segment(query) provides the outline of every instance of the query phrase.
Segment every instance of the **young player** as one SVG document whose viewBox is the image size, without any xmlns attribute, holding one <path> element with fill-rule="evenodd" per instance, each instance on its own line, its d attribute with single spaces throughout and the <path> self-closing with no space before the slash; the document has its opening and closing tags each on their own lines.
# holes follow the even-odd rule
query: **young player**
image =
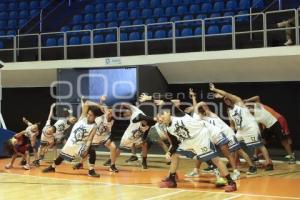
<svg viewBox="0 0 300 200">
<path fill-rule="evenodd" d="M 210 90 L 216 93 L 218 97 L 222 97 L 225 103 L 229 109 L 228 113 L 230 118 L 232 119 L 231 124 L 237 131 L 236 136 L 239 141 L 243 141 L 249 149 L 250 147 L 259 149 L 262 153 L 266 161 L 265 166 L 265 170 L 268 171 L 273 170 L 273 165 L 269 155 L 268 151 L 262 142 L 260 132 L 260 130 L 256 121 L 240 97 L 234 95 L 219 89 L 215 88 L 214 84 L 210 83 Z"/>
<path fill-rule="evenodd" d="M 262 131 L 262 136 L 266 139 L 270 138 L 270 136 L 275 135 L 276 137 L 281 143 L 284 148 L 288 154 L 287 158 L 289 159 L 289 163 L 291 164 L 295 164 L 296 163 L 295 154 L 293 153 L 292 146 L 292 141 L 291 139 L 289 130 L 286 119 L 280 114 L 273 109 L 261 103 L 260 102 L 260 97 L 258 96 L 254 96 L 254 97 L 244 100 L 245 101 L 247 106 L 253 114 L 258 123 L 262 124 L 264 128 L 263 133 Z"/>
<path fill-rule="evenodd" d="M 95 150 L 91 149 L 90 147 L 97 128 L 95 121 L 96 117 L 100 116 L 100 112 L 101 112 L 99 108 L 95 106 L 90 106 L 82 101 L 82 113 L 80 118 L 77 123 L 73 126 L 70 136 L 61 151 L 60 155 L 56 159 L 53 164 L 43 170 L 44 173 L 55 172 L 56 166 L 62 164 L 63 160 L 72 161 L 77 157 L 84 158 L 88 153 L 89 157 L 89 167 L 88 176 L 95 177 L 100 177 L 100 175 L 96 173 L 94 168 L 96 157 Z"/>
</svg>

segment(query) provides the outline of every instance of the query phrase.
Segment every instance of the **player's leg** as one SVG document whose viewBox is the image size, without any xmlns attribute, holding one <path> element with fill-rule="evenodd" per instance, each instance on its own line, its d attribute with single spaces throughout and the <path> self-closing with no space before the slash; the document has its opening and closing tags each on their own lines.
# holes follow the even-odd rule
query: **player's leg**
<svg viewBox="0 0 300 200">
<path fill-rule="evenodd" d="M 228 160 L 231 165 L 232 169 L 233 167 L 233 172 L 232 176 L 233 180 L 236 180 L 240 178 L 240 173 L 236 166 L 235 158 L 234 158 L 229 149 L 229 148 L 228 144 L 221 144 L 223 145 L 219 145 L 219 147 L 222 153 Z"/>
<path fill-rule="evenodd" d="M 143 141 L 141 145 L 142 151 L 142 167 L 143 169 L 147 169 L 148 168 L 147 163 L 148 146 L 148 142 L 147 141 Z"/>
<path fill-rule="evenodd" d="M 27 151 L 26 150 L 24 154 L 27 164 L 25 165 L 23 165 L 23 169 L 28 170 L 30 169 L 30 164 L 29 166 L 30 160 L 30 154 L 28 150 Z"/>
<path fill-rule="evenodd" d="M 9 163 L 5 165 L 5 169 L 8 169 L 13 168 L 13 165 L 17 157 L 17 153 L 13 153 L 12 157 Z"/>
<path fill-rule="evenodd" d="M 116 160 L 119 155 L 119 151 L 120 152 L 113 141 L 110 141 L 110 138 L 105 144 L 105 145 L 110 151 L 110 161 L 111 159 L 109 171 L 118 173 L 119 171 L 116 167 Z"/>
<path fill-rule="evenodd" d="M 178 168 L 179 160 L 179 154 L 176 154 L 176 153 L 171 156 L 171 163 L 169 172 L 169 176 L 161 181 L 160 186 L 162 188 L 176 188 L 177 186 L 176 176 L 176 172 Z"/>
<path fill-rule="evenodd" d="M 95 177 L 100 177 L 100 174 L 97 174 L 95 170 L 96 154 L 96 152 L 94 148 L 89 148 L 88 152 L 89 158 L 89 167 L 88 176 Z"/>
<path fill-rule="evenodd" d="M 249 167 L 248 171 L 246 173 L 250 175 L 255 174 L 257 173 L 257 169 L 253 162 L 250 158 L 248 154 L 241 148 L 237 150 L 238 155 L 243 158 L 244 158 Z"/>
<path fill-rule="evenodd" d="M 185 177 L 190 178 L 198 178 L 200 175 L 200 167 L 202 162 L 200 160 L 196 160 L 195 163 L 195 168 L 190 172 L 186 174 L 185 173 Z"/>
<path fill-rule="evenodd" d="M 136 154 L 136 148 L 134 143 L 131 147 L 131 156 L 125 161 L 126 163 L 129 162 L 133 162 L 138 160 L 138 158 Z"/>
</svg>

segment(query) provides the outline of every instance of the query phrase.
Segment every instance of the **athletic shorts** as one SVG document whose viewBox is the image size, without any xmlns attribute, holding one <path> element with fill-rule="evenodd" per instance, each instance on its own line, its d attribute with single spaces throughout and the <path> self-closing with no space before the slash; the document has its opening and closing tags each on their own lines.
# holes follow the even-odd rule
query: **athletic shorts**
<svg viewBox="0 0 300 200">
<path fill-rule="evenodd" d="M 155 143 L 160 140 L 164 141 L 168 139 L 167 138 L 165 135 L 159 134 L 156 128 L 157 127 L 152 126 L 149 131 L 148 133 L 148 137 L 149 141 Z"/>
<path fill-rule="evenodd" d="M 287 121 L 285 118 L 285 117 L 282 116 L 277 119 L 281 127 L 282 131 L 284 135 L 289 135 L 290 133 Z"/>
<path fill-rule="evenodd" d="M 285 139 L 289 136 L 288 135 L 284 133 L 282 128 L 281 127 L 279 122 L 277 121 L 276 123 L 269 128 L 267 129 L 266 127 L 262 133 L 262 137 L 266 140 L 270 140 L 272 136 L 275 136 L 279 141 L 280 139 L 280 141 Z"/>
<path fill-rule="evenodd" d="M 88 150 L 87 145 L 82 143 L 76 144 L 70 144 L 66 143 L 62 149 L 60 155 L 66 160 L 70 162 L 76 158 L 83 158 L 83 157 Z"/>
<path fill-rule="evenodd" d="M 138 146 L 142 145 L 144 141 L 142 137 L 132 138 L 134 137 L 126 137 L 126 135 L 122 135 L 124 136 L 121 139 L 120 144 L 120 148 L 126 149 L 130 149 L 134 146 L 132 145 L 137 146 Z"/>
<path fill-rule="evenodd" d="M 236 136 L 237 139 L 240 143 L 241 141 L 245 143 L 247 147 L 259 147 L 263 145 L 260 133 L 259 127 L 254 125 L 249 127 L 248 127 L 242 130 L 238 130 Z"/>
<path fill-rule="evenodd" d="M 45 146 L 49 146 L 49 145 L 54 143 L 55 139 L 54 137 L 47 137 L 42 134 L 41 139 L 40 143 L 41 141 L 41 145 Z"/>
<path fill-rule="evenodd" d="M 97 146 L 103 144 L 104 144 L 110 139 L 111 133 L 107 133 L 101 134 L 102 135 L 96 133 L 93 139 L 92 144 L 93 146 Z"/>
<path fill-rule="evenodd" d="M 27 144 L 23 145 L 17 145 L 15 146 L 16 152 L 17 153 L 25 154 L 26 151 L 29 151 L 31 145 L 30 144 Z"/>
<path fill-rule="evenodd" d="M 203 128 L 196 137 L 191 139 L 185 140 L 180 143 L 176 153 L 183 155 L 189 158 L 200 160 L 205 162 L 217 156 L 217 151 L 214 144 L 212 142 L 211 143 L 209 130 L 207 128 Z"/>
</svg>

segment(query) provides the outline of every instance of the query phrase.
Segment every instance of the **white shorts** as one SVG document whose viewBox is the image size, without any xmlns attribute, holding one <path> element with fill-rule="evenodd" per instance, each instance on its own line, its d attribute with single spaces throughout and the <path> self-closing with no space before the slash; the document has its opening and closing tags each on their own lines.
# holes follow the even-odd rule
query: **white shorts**
<svg viewBox="0 0 300 200">
<path fill-rule="evenodd" d="M 49 145 L 54 143 L 54 136 L 50 136 L 48 137 L 43 134 L 41 136 L 41 144 L 48 146 Z"/>
<path fill-rule="evenodd" d="M 140 146 L 143 142 L 142 136 L 137 137 L 133 137 L 133 136 L 128 134 L 124 134 L 122 138 L 121 139 L 120 144 L 120 148 L 131 149 L 131 148 L 133 145 L 138 146 Z"/>
<path fill-rule="evenodd" d="M 178 153 L 190 158 L 195 158 L 199 160 L 206 161 L 207 161 L 217 156 L 217 151 L 213 143 L 211 142 L 209 130 L 207 128 L 203 128 L 196 138 L 194 138 L 187 140 L 182 141 L 179 146 L 177 152 Z"/>
<path fill-rule="evenodd" d="M 61 142 L 64 136 L 64 133 L 62 132 L 56 132 L 54 135 L 56 141 Z"/>
<path fill-rule="evenodd" d="M 70 144 L 66 143 L 62 149 L 60 153 L 60 154 L 65 160 L 70 161 L 74 160 L 76 158 L 81 158 L 85 155 L 84 154 L 88 149 L 86 145 L 87 144 L 82 143 Z"/>
<path fill-rule="evenodd" d="M 96 145 L 94 146 L 106 143 L 106 141 L 108 141 L 110 137 L 111 133 L 107 133 L 99 134 L 96 133 L 93 139 L 92 144 L 92 145 Z"/>
<path fill-rule="evenodd" d="M 240 144 L 235 135 L 233 130 L 231 128 L 227 128 L 229 129 L 224 130 L 224 134 L 228 140 L 230 142 L 228 143 L 229 149 L 232 153 L 233 152 L 241 148 Z"/>
<path fill-rule="evenodd" d="M 240 141 L 244 142 L 247 145 L 245 146 L 252 147 L 261 146 L 262 144 L 261 138 L 260 131 L 258 126 L 253 125 L 253 126 L 248 127 L 241 130 L 238 130 L 236 134 L 236 138 Z"/>
</svg>

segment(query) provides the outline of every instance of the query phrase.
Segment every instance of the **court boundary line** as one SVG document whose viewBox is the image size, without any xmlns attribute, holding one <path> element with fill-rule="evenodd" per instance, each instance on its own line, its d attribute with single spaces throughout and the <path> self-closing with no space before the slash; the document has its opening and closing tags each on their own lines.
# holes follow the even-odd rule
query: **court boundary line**
<svg viewBox="0 0 300 200">
<path fill-rule="evenodd" d="M 272 198 L 287 199 L 300 200 L 300 197 L 279 196 L 275 195 L 264 195 L 258 194 L 244 193 L 232 192 L 234 193 L 222 192 L 213 191 L 199 190 L 194 190 L 175 188 L 162 188 L 151 186 L 132 185 L 126 184 L 115 183 L 101 182 L 96 182 L 84 180 L 75 180 L 63 178 L 52 177 L 42 176 L 30 175 L 20 174 L 16 174 L 10 173 L 0 172 L 0 175 L 15 175 L 29 177 L 33 177 L 45 179 L 46 178 L 58 180 L 64 180 L 74 182 L 78 182 L 95 183 L 95 185 L 105 185 L 116 186 L 133 187 L 137 187 L 151 189 L 171 190 L 177 190 L 189 192 L 205 193 L 214 194 L 228 194 L 246 196 L 251 197 L 255 197 Z"/>
<path fill-rule="evenodd" d="M 147 198 L 142 199 L 144 200 L 150 200 L 157 199 L 169 196 L 172 196 L 179 193 L 186 192 L 185 190 L 179 190 L 174 192 L 173 192 L 160 195 L 158 195 L 153 197 Z"/>
</svg>

